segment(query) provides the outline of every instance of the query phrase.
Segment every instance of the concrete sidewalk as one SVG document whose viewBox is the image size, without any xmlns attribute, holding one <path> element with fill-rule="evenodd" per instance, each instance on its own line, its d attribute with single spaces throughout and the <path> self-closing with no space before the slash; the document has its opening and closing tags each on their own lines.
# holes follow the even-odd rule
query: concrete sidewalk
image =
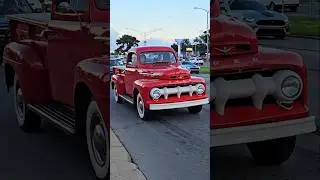
<svg viewBox="0 0 320 180">
<path fill-rule="evenodd" d="M 131 158 L 129 154 L 125 148 L 121 143 L 118 138 L 115 134 L 111 128 L 110 133 L 110 180 L 147 180 L 143 173 L 142 173 L 134 163 L 132 163 Z"/>
</svg>

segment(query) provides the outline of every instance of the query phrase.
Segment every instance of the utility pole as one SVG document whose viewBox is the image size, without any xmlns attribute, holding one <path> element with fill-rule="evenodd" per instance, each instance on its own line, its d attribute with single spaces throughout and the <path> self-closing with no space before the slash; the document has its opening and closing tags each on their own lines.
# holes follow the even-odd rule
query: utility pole
<svg viewBox="0 0 320 180">
<path fill-rule="evenodd" d="M 162 28 L 159 28 L 148 31 L 144 32 L 146 31 L 140 31 L 135 29 L 127 28 L 125 29 L 129 30 L 134 31 L 142 34 L 144 39 L 144 40 L 143 42 L 145 47 L 147 44 L 147 35 L 149 35 L 157 31 L 162 30 Z"/>
<path fill-rule="evenodd" d="M 206 37 L 207 43 L 206 41 L 207 47 L 207 57 L 209 54 L 209 17 L 210 13 L 209 15 L 209 10 L 203 8 L 195 7 L 193 8 L 196 9 L 201 10 L 205 12 L 206 12 L 206 20 L 207 26 L 206 30 L 207 28 L 206 32 L 206 36 L 207 38 Z"/>
</svg>

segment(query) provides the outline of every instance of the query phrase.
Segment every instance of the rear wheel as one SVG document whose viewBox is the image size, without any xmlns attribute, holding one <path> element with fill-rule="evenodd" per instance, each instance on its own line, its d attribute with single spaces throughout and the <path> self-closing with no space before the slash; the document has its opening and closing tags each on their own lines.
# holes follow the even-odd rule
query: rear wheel
<svg viewBox="0 0 320 180">
<path fill-rule="evenodd" d="M 24 102 L 22 89 L 21 89 L 17 75 L 15 75 L 14 80 L 13 98 L 14 100 L 14 109 L 16 114 L 16 118 L 19 126 L 23 131 L 28 132 L 32 132 L 39 131 L 41 126 L 41 118 L 36 114 L 28 109 L 26 103 Z"/>
<path fill-rule="evenodd" d="M 123 102 L 123 99 L 119 96 L 117 87 L 115 84 L 113 88 L 113 93 L 115 101 L 120 104 Z"/>
<path fill-rule="evenodd" d="M 103 119 L 100 111 L 96 101 L 92 101 L 89 105 L 87 110 L 86 123 L 86 134 L 88 150 L 90 159 L 92 166 L 97 178 L 102 180 L 106 180 L 110 178 L 109 169 L 109 164 L 110 166 L 109 157 L 110 157 L 109 150 L 109 131 Z"/>
<path fill-rule="evenodd" d="M 259 142 L 249 143 L 247 144 L 248 148 L 251 153 L 252 156 L 257 163 L 263 165 L 277 165 L 281 164 L 289 159 L 293 152 L 295 147 L 296 142 L 296 138 L 294 135 L 293 137 L 289 137 L 271 140 Z"/>
<path fill-rule="evenodd" d="M 144 101 L 141 94 L 139 92 L 136 97 L 136 107 L 138 115 L 139 118 L 146 121 L 147 120 L 148 120 L 150 114 L 150 110 L 146 109 L 145 106 Z"/>
<path fill-rule="evenodd" d="M 188 107 L 188 109 L 189 113 L 194 114 L 200 113 L 202 109 L 202 105 L 200 105 L 196 106 Z"/>
</svg>

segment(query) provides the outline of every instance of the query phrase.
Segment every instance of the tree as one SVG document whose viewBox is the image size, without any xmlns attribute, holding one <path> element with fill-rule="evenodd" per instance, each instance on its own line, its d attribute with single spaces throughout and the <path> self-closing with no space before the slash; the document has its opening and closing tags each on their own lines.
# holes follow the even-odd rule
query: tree
<svg viewBox="0 0 320 180">
<path fill-rule="evenodd" d="M 131 48 L 135 46 L 139 46 L 138 45 L 140 41 L 136 39 L 137 38 L 129 35 L 124 34 L 126 35 L 121 36 L 120 38 L 116 40 L 116 44 L 118 47 L 115 51 L 115 52 L 120 53 L 124 53 L 126 52 Z"/>
<path fill-rule="evenodd" d="M 173 48 L 177 53 L 178 51 L 178 45 L 175 43 L 170 46 Z"/>
</svg>

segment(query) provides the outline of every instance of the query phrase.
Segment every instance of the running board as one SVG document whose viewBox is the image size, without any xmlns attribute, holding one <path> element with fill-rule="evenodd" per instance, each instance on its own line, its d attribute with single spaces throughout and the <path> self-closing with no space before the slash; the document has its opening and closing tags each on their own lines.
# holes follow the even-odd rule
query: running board
<svg viewBox="0 0 320 180">
<path fill-rule="evenodd" d="M 134 99 L 131 97 L 127 95 L 119 95 L 119 97 L 120 97 L 124 100 L 132 104 L 134 104 Z"/>
<path fill-rule="evenodd" d="M 49 120 L 60 128 L 68 133 L 73 134 L 75 134 L 76 130 L 75 129 L 75 114 L 72 108 L 61 105 L 50 104 L 48 105 L 32 105 L 28 104 L 28 108 L 32 111 L 44 118 L 48 119 Z"/>
</svg>

